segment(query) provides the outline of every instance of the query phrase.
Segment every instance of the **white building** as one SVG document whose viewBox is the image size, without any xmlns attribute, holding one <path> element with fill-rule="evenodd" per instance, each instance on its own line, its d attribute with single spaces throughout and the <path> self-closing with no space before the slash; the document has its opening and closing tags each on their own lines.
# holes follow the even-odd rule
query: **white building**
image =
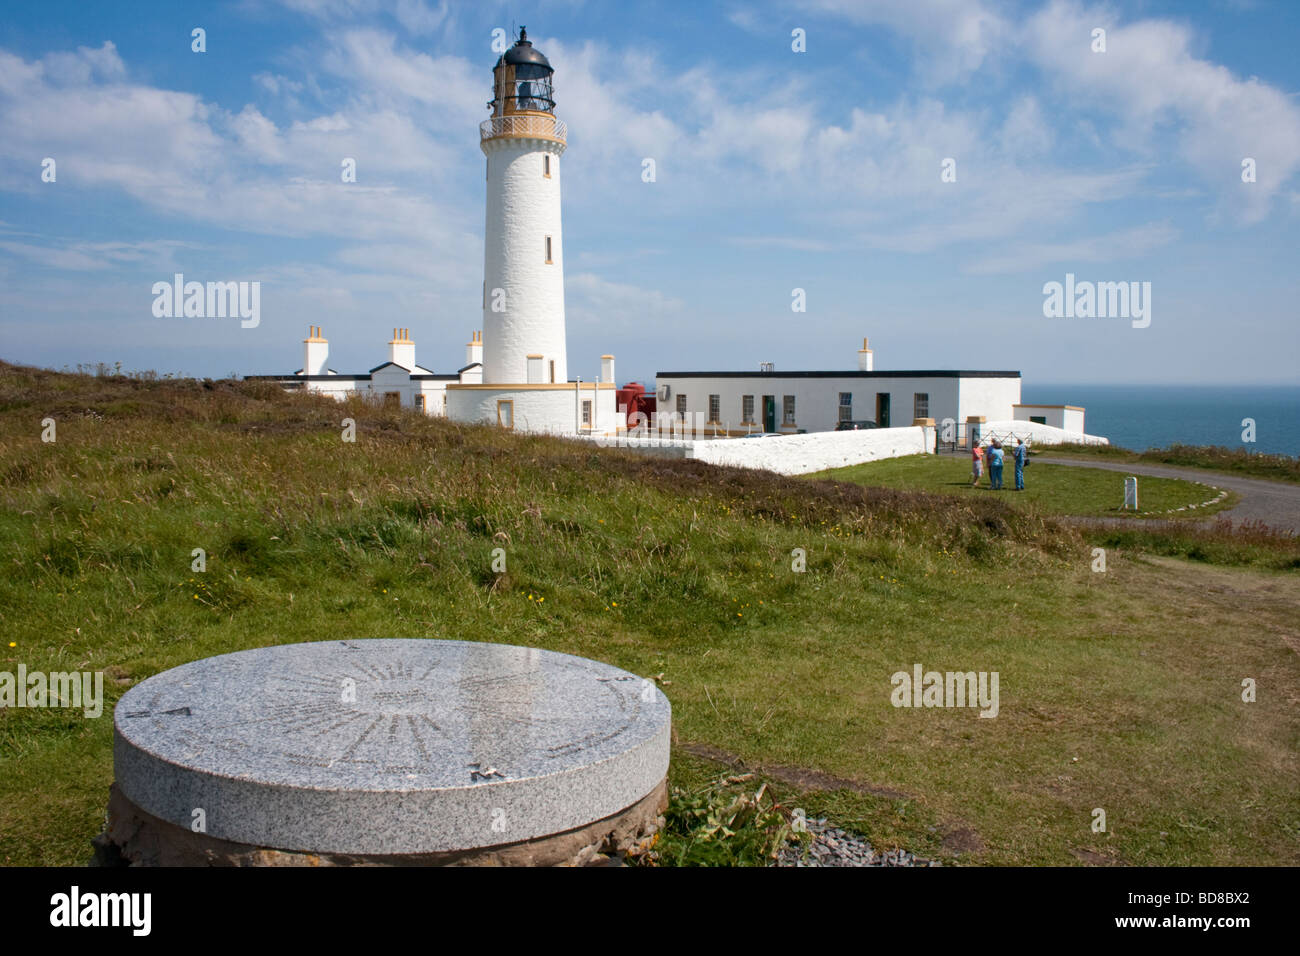
<svg viewBox="0 0 1300 956">
<path fill-rule="evenodd" d="M 406 328 L 396 328 L 388 345 L 388 360 L 362 374 L 341 374 L 328 367 L 328 342 L 319 326 L 312 326 L 305 341 L 303 367 L 291 376 L 246 376 L 252 380 L 272 380 L 289 389 L 323 393 L 340 400 L 350 396 L 359 396 L 416 409 L 432 415 L 445 415 L 445 390 L 450 383 L 475 382 L 480 378 L 482 348 L 478 332 L 474 333 L 467 352 L 467 365 L 455 374 L 437 374 L 417 364 L 415 358 L 415 345 Z"/>
<path fill-rule="evenodd" d="M 614 356 L 601 355 L 599 376 L 593 381 L 568 380 L 561 219 L 561 157 L 567 147 L 567 125 L 555 117 L 551 65 L 520 30 L 519 40 L 500 57 L 494 69 L 492 116 L 480 125 L 480 145 L 486 156 L 487 170 L 483 326 L 470 340 L 466 365 L 454 374 L 437 374 L 415 363 L 415 345 L 406 329 L 395 329 L 388 361 L 360 375 L 340 375 L 327 367 L 328 344 L 315 326 L 305 343 L 304 367 L 293 376 L 253 376 L 340 397 L 355 393 L 467 422 L 484 422 L 535 432 L 589 435 L 613 434 L 624 426 L 616 413 Z"/>
<path fill-rule="evenodd" d="M 1010 421 L 1021 397 L 1021 372 L 1017 371 L 935 370 L 875 371 L 872 354 L 864 338 L 856 370 L 778 371 L 766 366 L 759 372 L 728 371 L 660 372 L 656 377 L 659 416 L 670 413 L 689 424 L 702 423 L 705 435 L 741 435 L 758 432 L 791 434 L 834 430 L 842 423 L 869 423 L 880 428 L 912 425 L 916 419 L 963 422 L 972 417 Z"/>
<path fill-rule="evenodd" d="M 1013 407 L 1013 418 L 1017 421 L 1023 421 L 1047 425 L 1071 432 L 1084 433 L 1085 410 L 1083 407 L 1067 405 L 1050 405 L 1018 404 Z"/>
</svg>

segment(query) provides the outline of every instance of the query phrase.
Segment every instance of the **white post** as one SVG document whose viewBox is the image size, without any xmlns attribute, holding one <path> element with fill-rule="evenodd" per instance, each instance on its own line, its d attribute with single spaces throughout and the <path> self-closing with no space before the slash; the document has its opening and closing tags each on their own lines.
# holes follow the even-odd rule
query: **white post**
<svg viewBox="0 0 1300 956">
<path fill-rule="evenodd" d="M 1138 509 L 1138 499 L 1137 478 L 1131 476 L 1125 478 L 1124 507 L 1125 511 L 1130 508 L 1135 511 Z"/>
</svg>

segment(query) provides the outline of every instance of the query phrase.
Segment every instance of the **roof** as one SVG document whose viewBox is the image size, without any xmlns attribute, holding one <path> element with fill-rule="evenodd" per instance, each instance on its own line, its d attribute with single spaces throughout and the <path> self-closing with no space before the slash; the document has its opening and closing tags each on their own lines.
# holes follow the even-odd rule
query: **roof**
<svg viewBox="0 0 1300 956">
<path fill-rule="evenodd" d="M 372 377 L 368 374 L 321 374 L 305 375 L 296 373 L 287 375 L 282 374 L 266 375 L 246 375 L 241 378 L 250 381 L 268 381 L 283 382 L 306 381 L 368 381 Z"/>
<path fill-rule="evenodd" d="M 521 28 L 520 37 L 512 47 L 504 53 L 501 59 L 508 65 L 530 64 L 542 67 L 548 71 L 552 70 L 547 58 L 532 46 L 531 42 L 527 38 L 525 28 Z"/>
<path fill-rule="evenodd" d="M 656 378 L 744 378 L 763 379 L 800 378 L 1016 378 L 1021 378 L 1021 371 L 957 370 L 898 370 L 876 371 L 846 370 L 815 370 L 758 372 L 757 371 L 666 371 L 657 373 Z"/>
<path fill-rule="evenodd" d="M 459 369 L 457 374 L 463 373 L 471 369 L 478 367 L 482 367 L 482 362 L 474 362 Z"/>
</svg>

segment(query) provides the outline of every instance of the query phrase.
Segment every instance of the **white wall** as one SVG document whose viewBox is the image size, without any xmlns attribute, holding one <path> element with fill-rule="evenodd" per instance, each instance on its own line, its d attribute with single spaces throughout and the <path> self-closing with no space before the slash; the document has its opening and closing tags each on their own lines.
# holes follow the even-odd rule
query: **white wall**
<svg viewBox="0 0 1300 956">
<path fill-rule="evenodd" d="M 619 438 L 592 439 L 598 444 L 607 447 L 624 447 L 654 456 L 695 459 L 715 464 L 768 470 L 787 475 L 804 474 L 889 458 L 928 452 L 925 429 L 918 427 L 895 428 L 837 432 L 824 432 L 763 438 L 711 439 L 688 441 L 661 441 L 654 439 Z"/>
<path fill-rule="evenodd" d="M 955 417 L 956 422 L 965 422 L 969 416 L 983 416 L 990 420 L 1010 420 L 1014 418 L 1013 407 L 1021 401 L 1021 378 L 970 377 L 961 379 L 960 400 Z M 938 421 L 947 416 L 931 415 Z"/>
<path fill-rule="evenodd" d="M 555 360 L 555 382 L 567 382 L 561 214 L 561 155 L 565 145 L 545 140 L 502 137 L 486 140 L 481 144 L 487 156 L 487 186 L 483 320 L 484 383 L 527 383 L 527 354 L 541 353 L 548 380 L 550 360 Z M 504 289 L 505 312 L 493 311 L 493 289 Z M 544 240 L 548 234 L 552 239 L 552 264 L 546 264 Z M 550 155 L 551 177 L 543 176 L 543 155 Z"/>
<path fill-rule="evenodd" d="M 1012 418 L 1017 421 L 1029 421 L 1032 416 L 1044 418 L 1046 424 L 1072 432 L 1081 433 L 1085 432 L 1085 412 L 1083 408 L 1063 405 L 1016 405 Z"/>
<path fill-rule="evenodd" d="M 486 423 L 496 425 L 498 421 L 498 401 L 509 400 L 514 402 L 514 428 L 521 431 L 569 435 L 578 434 L 579 400 L 593 400 L 594 432 L 614 434 L 619 424 L 616 414 L 616 392 L 612 387 L 593 390 L 591 383 L 583 383 L 579 398 L 572 383 L 554 388 L 525 388 L 506 385 L 498 387 L 460 388 L 453 384 L 446 390 L 448 418 L 459 421 Z"/>
<path fill-rule="evenodd" d="M 369 388 L 369 382 L 364 380 L 358 380 L 347 377 L 339 376 L 324 380 L 302 382 L 303 386 L 307 391 L 329 395 L 337 400 L 342 400 L 352 393 L 368 394 Z M 291 377 L 284 380 L 291 381 Z"/>
<path fill-rule="evenodd" d="M 997 437 L 1005 443 L 1009 435 L 1012 440 L 1019 437 L 1034 445 L 1050 445 L 1066 443 L 1098 444 L 1102 445 L 1109 444 L 1108 438 L 1063 429 L 1048 425 L 1019 420 L 1008 419 L 1000 421 L 990 421 L 981 426 L 981 443 L 986 444 L 991 437 Z"/>
</svg>

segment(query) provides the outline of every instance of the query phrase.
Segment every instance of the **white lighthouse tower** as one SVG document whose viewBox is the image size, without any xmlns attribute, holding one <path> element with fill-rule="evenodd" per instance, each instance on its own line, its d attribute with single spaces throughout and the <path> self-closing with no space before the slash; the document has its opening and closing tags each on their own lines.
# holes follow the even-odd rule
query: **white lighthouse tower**
<svg viewBox="0 0 1300 956">
<path fill-rule="evenodd" d="M 521 29 L 518 41 L 500 57 L 494 69 L 492 116 L 480 125 L 480 144 L 487 162 L 481 383 L 448 385 L 447 414 L 456 419 L 495 422 L 507 427 L 562 433 L 604 433 L 616 430 L 612 360 L 604 357 L 585 382 L 569 380 L 566 344 L 561 209 L 561 158 L 567 146 L 567 125 L 554 115 L 553 68 Z"/>
<path fill-rule="evenodd" d="M 567 381 L 561 214 L 561 157 L 566 148 L 567 126 L 553 115 L 552 67 L 521 30 L 520 40 L 501 57 L 494 70 L 493 116 L 482 129 L 480 145 L 487 159 L 487 203 L 485 236 L 484 381 L 546 383 Z"/>
</svg>

